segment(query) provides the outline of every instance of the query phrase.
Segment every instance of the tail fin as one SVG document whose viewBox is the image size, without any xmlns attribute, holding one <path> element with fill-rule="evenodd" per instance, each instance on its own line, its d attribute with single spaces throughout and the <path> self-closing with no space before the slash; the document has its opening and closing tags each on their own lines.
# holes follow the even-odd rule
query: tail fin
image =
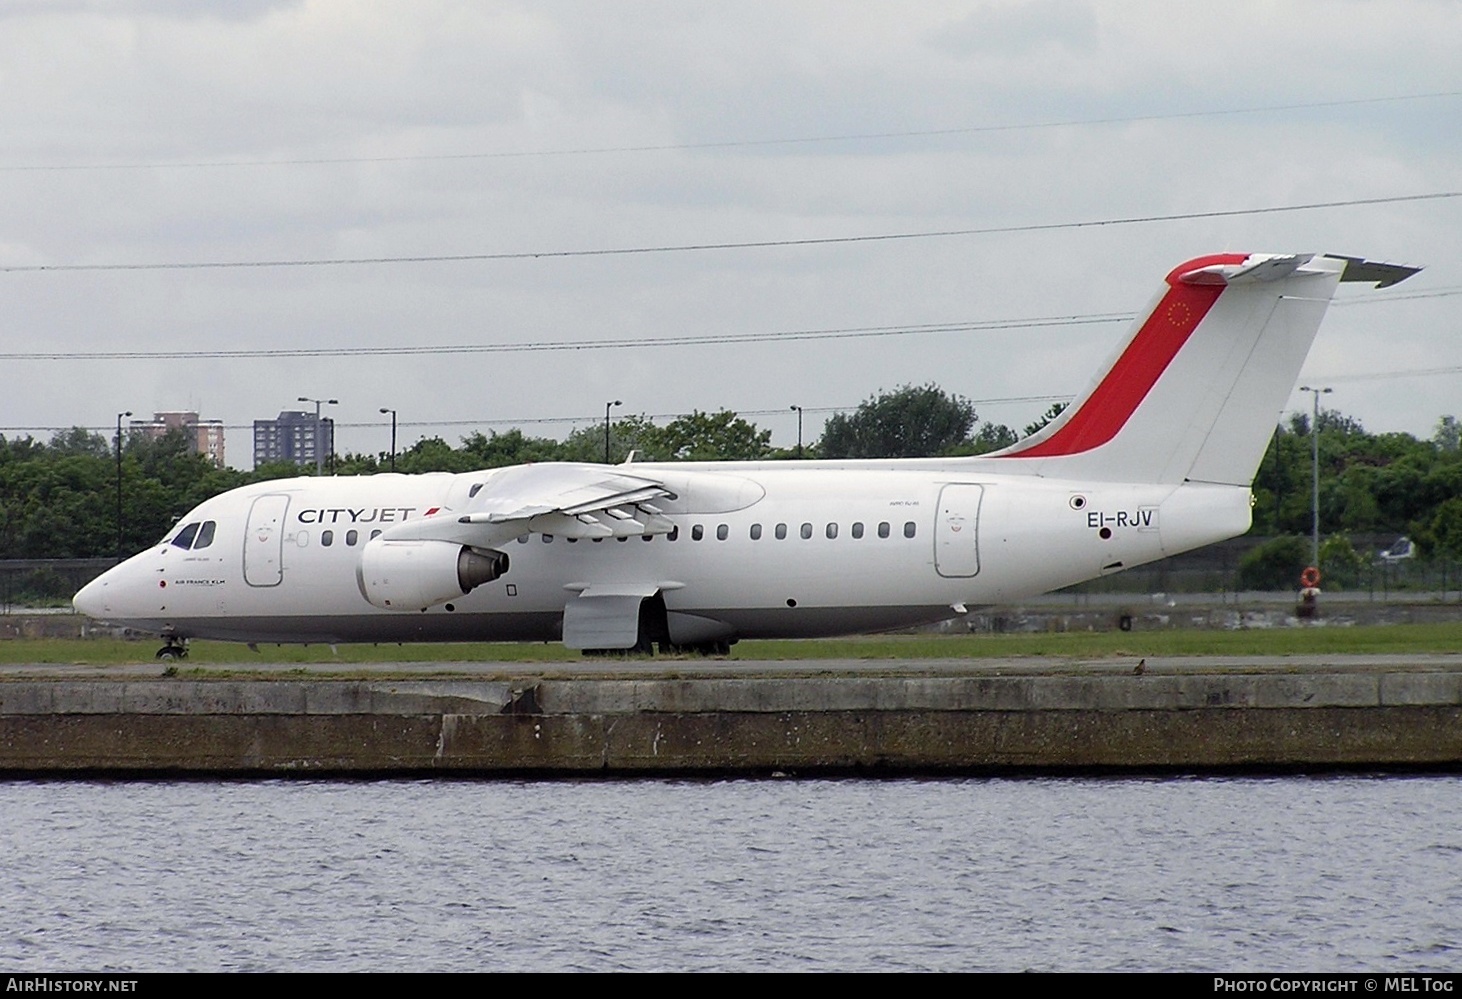
<svg viewBox="0 0 1462 999">
<path fill-rule="evenodd" d="M 988 457 L 1011 460 L 1009 470 L 1054 477 L 1153 483 L 1207 482 L 1247 486 L 1251 483 L 1281 410 L 1292 389 L 1334 291 L 1339 281 L 1375 281 L 1380 288 L 1399 282 L 1420 269 L 1335 256 L 1223 254 L 1193 259 L 1169 272 L 1162 291 L 1088 390 L 1040 432 Z"/>
</svg>

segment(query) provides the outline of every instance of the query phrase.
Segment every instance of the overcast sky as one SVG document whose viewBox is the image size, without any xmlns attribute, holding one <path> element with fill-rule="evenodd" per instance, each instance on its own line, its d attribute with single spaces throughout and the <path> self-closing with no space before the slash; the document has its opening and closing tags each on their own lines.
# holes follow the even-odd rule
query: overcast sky
<svg viewBox="0 0 1462 999">
<path fill-rule="evenodd" d="M 1213 251 L 1330 251 L 1428 267 L 1390 293 L 1346 286 L 1323 326 L 1303 378 L 1335 386 L 1329 403 L 1378 430 L 1430 435 L 1440 414 L 1462 414 L 1462 197 L 1133 223 L 1114 221 L 1462 192 L 1462 5 L 1448 0 L 1184 3 L 974 2 L 365 2 L 357 0 L 16 0 L 0 3 L 0 268 L 5 382 L 0 434 L 50 437 L 49 427 L 113 425 L 119 412 L 191 409 L 227 423 L 229 464 L 252 465 L 251 423 L 311 398 L 335 398 L 339 450 L 384 451 L 390 439 L 379 408 L 398 409 L 403 441 L 512 426 L 556 438 L 622 399 L 618 414 L 737 410 L 795 444 L 794 404 L 806 407 L 810 440 L 831 408 L 851 408 L 881 389 L 931 382 L 974 400 L 981 418 L 1019 427 L 1082 386 L 1126 330 L 1122 322 L 969 330 L 1002 321 L 1134 313 L 1175 263 Z M 936 325 L 963 330 L 819 339 L 543 351 L 391 354 L 381 349 L 730 336 Z M 17 353 L 358 350 L 358 355 L 109 359 L 19 357 Z M 999 229 L 1012 231 L 796 245 L 555 256 L 570 252 Z M 376 263 L 117 270 L 113 265 L 313 262 L 396 257 Z"/>
</svg>

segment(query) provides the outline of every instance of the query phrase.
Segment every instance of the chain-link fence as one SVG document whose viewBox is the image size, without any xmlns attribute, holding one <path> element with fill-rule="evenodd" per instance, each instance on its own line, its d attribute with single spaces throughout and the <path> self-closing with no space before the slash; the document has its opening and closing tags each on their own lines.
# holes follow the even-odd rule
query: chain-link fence
<svg viewBox="0 0 1462 999">
<path fill-rule="evenodd" d="M 117 560 L 110 558 L 95 559 L 56 559 L 0 560 L 0 612 L 9 613 L 14 608 L 61 606 L 69 605 L 71 597 L 87 583 L 115 564 Z"/>
</svg>

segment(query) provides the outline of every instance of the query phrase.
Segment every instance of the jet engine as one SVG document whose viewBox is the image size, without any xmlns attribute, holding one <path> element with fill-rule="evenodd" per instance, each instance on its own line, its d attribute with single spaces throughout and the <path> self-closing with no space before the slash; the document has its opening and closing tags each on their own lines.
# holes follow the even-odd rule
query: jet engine
<svg viewBox="0 0 1462 999">
<path fill-rule="evenodd" d="M 388 541 L 377 539 L 364 546 L 357 568 L 358 584 L 363 595 L 373 606 L 394 610 L 421 610 L 462 596 L 478 586 L 497 579 L 509 569 L 509 559 L 506 553 L 491 549 L 475 549 L 458 543 L 430 540 Z"/>
</svg>

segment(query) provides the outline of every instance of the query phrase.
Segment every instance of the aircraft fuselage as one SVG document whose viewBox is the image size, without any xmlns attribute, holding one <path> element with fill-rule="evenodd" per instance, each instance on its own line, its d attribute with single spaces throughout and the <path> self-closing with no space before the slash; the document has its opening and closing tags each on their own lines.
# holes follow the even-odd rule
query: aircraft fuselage
<svg viewBox="0 0 1462 999">
<path fill-rule="evenodd" d="M 678 479 L 677 499 L 662 503 L 671 533 L 595 539 L 529 532 L 500 547 L 511 563 L 503 576 L 435 607 L 383 610 L 366 601 L 357 575 L 361 552 L 375 532 L 427 516 L 454 516 L 453 503 L 493 473 L 306 478 L 257 484 L 211 499 L 185 517 L 173 534 L 82 591 L 76 605 L 90 615 L 166 635 L 251 641 L 558 640 L 567 603 L 590 586 L 638 585 L 659 594 L 684 635 L 716 632 L 741 637 L 802 637 L 894 628 L 956 616 L 963 608 L 1013 601 L 1239 534 L 1249 525 L 1249 490 L 1235 487 L 1076 483 L 979 473 L 966 458 L 958 468 L 802 463 L 616 466 L 637 473 Z M 212 539 L 203 547 L 173 544 L 187 525 L 211 523 Z"/>
</svg>

